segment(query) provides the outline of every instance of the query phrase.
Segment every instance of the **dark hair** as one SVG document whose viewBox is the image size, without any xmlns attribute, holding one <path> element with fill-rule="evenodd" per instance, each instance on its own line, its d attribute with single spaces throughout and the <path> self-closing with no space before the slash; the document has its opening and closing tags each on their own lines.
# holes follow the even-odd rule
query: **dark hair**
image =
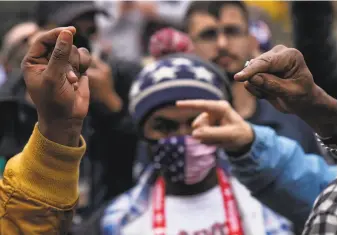
<svg viewBox="0 0 337 235">
<path fill-rule="evenodd" d="M 185 18 L 185 24 L 184 28 L 185 32 L 187 32 L 191 15 L 198 12 L 201 13 L 206 13 L 211 15 L 216 18 L 220 18 L 220 13 L 223 7 L 227 5 L 232 5 L 236 6 L 240 9 L 247 24 L 248 26 L 249 20 L 249 13 L 246 4 L 242 1 L 193 1 L 190 5 L 186 13 Z"/>
</svg>

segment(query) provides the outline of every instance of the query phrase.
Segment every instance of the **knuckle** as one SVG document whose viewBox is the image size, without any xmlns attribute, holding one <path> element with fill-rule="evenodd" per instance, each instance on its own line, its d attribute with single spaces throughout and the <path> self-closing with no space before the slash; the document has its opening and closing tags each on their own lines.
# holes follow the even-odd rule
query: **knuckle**
<svg viewBox="0 0 337 235">
<path fill-rule="evenodd" d="M 89 56 L 90 58 L 90 54 L 88 50 L 89 49 L 87 49 L 83 47 L 79 48 L 78 47 L 78 51 L 81 55 L 82 54 L 86 56 Z"/>
<path fill-rule="evenodd" d="M 218 102 L 219 107 L 223 110 L 228 110 L 229 108 L 229 103 L 227 101 L 223 100 L 219 101 Z"/>
<path fill-rule="evenodd" d="M 304 57 L 302 53 L 298 50 L 294 48 L 290 48 L 289 50 L 289 54 L 293 55 L 295 59 L 297 59 L 303 61 L 304 61 Z"/>
<path fill-rule="evenodd" d="M 294 48 L 288 48 L 287 51 L 289 54 L 292 54 L 296 56 L 302 56 L 302 53 L 298 50 Z"/>
<path fill-rule="evenodd" d="M 71 54 L 78 56 L 80 55 L 80 54 L 76 46 L 74 44 L 72 47 Z"/>
<path fill-rule="evenodd" d="M 272 50 L 276 52 L 278 52 L 288 49 L 287 47 L 281 44 L 277 45 L 272 49 Z"/>
<path fill-rule="evenodd" d="M 63 46 L 61 44 L 60 47 L 56 47 L 53 52 L 52 55 L 53 59 L 56 60 L 62 60 L 65 56 L 65 54 L 63 50 L 62 51 Z"/>
</svg>

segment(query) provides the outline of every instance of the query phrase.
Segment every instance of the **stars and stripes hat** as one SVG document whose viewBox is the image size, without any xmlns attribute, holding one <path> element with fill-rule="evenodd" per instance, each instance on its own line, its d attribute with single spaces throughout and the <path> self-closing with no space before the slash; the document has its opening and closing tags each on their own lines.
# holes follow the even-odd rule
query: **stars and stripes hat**
<svg viewBox="0 0 337 235">
<path fill-rule="evenodd" d="M 130 100 L 129 111 L 137 125 L 141 125 L 146 117 L 157 108 L 167 104 L 171 104 L 178 100 L 195 99 L 200 99 L 219 100 L 223 99 L 231 101 L 230 83 L 226 75 L 214 65 L 201 59 L 195 55 L 187 54 L 175 54 L 163 58 L 146 66 L 140 73 L 135 80 L 130 90 Z"/>
</svg>

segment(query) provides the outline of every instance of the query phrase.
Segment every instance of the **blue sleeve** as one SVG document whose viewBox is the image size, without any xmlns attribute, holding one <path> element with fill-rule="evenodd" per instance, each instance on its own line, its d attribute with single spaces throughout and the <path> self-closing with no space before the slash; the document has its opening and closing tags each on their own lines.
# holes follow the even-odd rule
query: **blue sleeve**
<svg viewBox="0 0 337 235">
<path fill-rule="evenodd" d="M 255 135 L 255 140 L 249 153 L 240 157 L 228 157 L 233 167 L 233 173 L 252 193 L 255 197 L 270 208 L 291 220 L 297 227 L 303 227 L 305 222 L 309 215 L 316 198 L 330 182 L 336 178 L 337 174 L 337 167 L 328 165 L 321 156 L 312 154 L 305 154 L 300 146 L 294 141 L 285 137 L 278 136 L 271 128 L 267 127 L 252 125 Z"/>
</svg>

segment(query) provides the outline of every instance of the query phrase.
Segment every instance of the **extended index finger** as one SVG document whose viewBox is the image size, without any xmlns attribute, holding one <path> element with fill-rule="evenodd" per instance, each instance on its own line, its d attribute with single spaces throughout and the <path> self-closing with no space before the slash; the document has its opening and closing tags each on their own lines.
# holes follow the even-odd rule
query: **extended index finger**
<svg viewBox="0 0 337 235">
<path fill-rule="evenodd" d="M 268 73 L 283 72 L 289 64 L 290 60 L 295 59 L 291 56 L 292 50 L 282 45 L 277 45 L 267 52 L 250 61 L 246 67 L 242 71 L 238 73 L 234 76 L 235 80 L 240 81 L 245 81 L 258 73 Z"/>
<path fill-rule="evenodd" d="M 206 112 L 212 114 L 210 115 L 215 115 L 219 117 L 226 117 L 229 119 L 231 119 L 233 115 L 233 110 L 228 102 L 224 100 L 219 101 L 209 100 L 181 100 L 183 101 L 178 101 L 176 102 L 176 106 L 182 108 L 187 108 L 197 110 L 201 112 Z"/>
<path fill-rule="evenodd" d="M 235 74 L 234 78 L 236 81 L 240 81 L 242 82 L 247 80 L 253 76 L 258 73 L 264 73 L 268 72 L 272 64 L 272 61 L 275 60 L 275 53 L 271 52 L 266 52 L 268 53 L 263 54 L 256 58 L 250 61 L 248 65 L 242 70 L 239 73 Z"/>
</svg>

